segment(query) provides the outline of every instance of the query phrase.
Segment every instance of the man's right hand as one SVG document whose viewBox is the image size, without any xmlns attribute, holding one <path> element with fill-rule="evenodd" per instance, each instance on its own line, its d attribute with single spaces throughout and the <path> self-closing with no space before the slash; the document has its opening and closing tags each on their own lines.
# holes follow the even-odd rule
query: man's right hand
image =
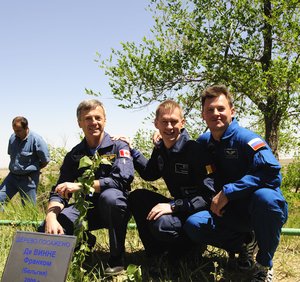
<svg viewBox="0 0 300 282">
<path fill-rule="evenodd" d="M 160 135 L 159 131 L 155 131 L 153 134 L 152 139 L 153 144 L 156 146 L 157 146 L 159 142 L 162 138 L 161 133 Z"/>
<path fill-rule="evenodd" d="M 62 227 L 59 222 L 58 222 L 56 217 L 55 214 L 49 214 L 46 216 L 45 225 L 45 233 L 50 234 L 64 234 L 63 228 Z"/>
<path fill-rule="evenodd" d="M 127 143 L 130 149 L 133 149 L 132 141 L 131 141 L 130 137 L 119 135 L 115 135 L 110 137 L 112 138 L 111 139 L 115 141 L 116 140 L 121 140 Z"/>
<path fill-rule="evenodd" d="M 57 218 L 59 214 L 62 210 L 64 208 L 63 204 L 56 202 L 53 201 L 48 204 L 47 214 L 45 220 L 45 233 L 52 234 L 64 234 L 63 228 L 62 227 L 58 221 Z"/>
</svg>

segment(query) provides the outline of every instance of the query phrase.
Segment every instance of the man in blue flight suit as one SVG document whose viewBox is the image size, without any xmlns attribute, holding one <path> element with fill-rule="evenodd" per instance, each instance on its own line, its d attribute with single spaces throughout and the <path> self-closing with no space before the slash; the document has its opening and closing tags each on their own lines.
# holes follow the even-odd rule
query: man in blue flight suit
<svg viewBox="0 0 300 282">
<path fill-rule="evenodd" d="M 190 216 L 185 223 L 184 229 L 193 241 L 203 244 L 208 244 L 223 248 L 231 252 L 240 252 L 244 249 L 253 246 L 253 231 L 257 242 L 259 250 L 256 256 L 256 263 L 253 268 L 252 281 L 272 281 L 273 272 L 272 267 L 272 259 L 279 243 L 281 228 L 287 219 L 287 204 L 281 192 L 280 187 L 281 182 L 280 165 L 272 153 L 270 148 L 262 138 L 253 132 L 239 126 L 234 116 L 234 109 L 231 95 L 225 86 L 216 85 L 206 89 L 202 95 L 202 116 L 211 132 L 202 134 L 197 141 L 209 151 L 216 168 L 216 172 L 220 178 L 220 190 L 212 200 L 210 211 L 201 211 Z"/>
<path fill-rule="evenodd" d="M 73 193 L 81 189 L 81 183 L 76 181 L 84 173 L 85 168 L 79 169 L 79 161 L 84 156 L 93 156 L 98 152 L 100 156 L 106 157 L 112 164 L 100 164 L 100 166 L 95 172 L 95 179 L 93 185 L 94 193 L 87 196 L 86 200 L 91 201 L 91 207 L 88 211 L 87 216 L 89 230 L 93 230 L 101 228 L 108 228 L 109 232 L 110 252 L 110 257 L 108 262 L 108 266 L 105 270 L 105 275 L 114 275 L 118 274 L 124 270 L 124 255 L 125 249 L 124 245 L 126 235 L 127 225 L 130 215 L 127 204 L 127 199 L 134 173 L 133 163 L 130 154 L 128 144 L 120 140 L 113 141 L 109 135 L 104 131 L 106 120 L 105 110 L 103 104 L 97 100 L 85 100 L 78 105 L 77 112 L 77 117 L 79 126 L 83 131 L 84 135 L 84 139 L 67 154 L 60 169 L 60 176 L 56 186 L 52 188 L 49 201 L 46 218 L 44 223 L 38 230 L 51 234 L 59 234 L 74 235 L 74 223 L 79 215 L 79 211 L 71 204 L 67 204 Z M 96 240 L 91 233 L 89 233 L 90 239 Z"/>
<path fill-rule="evenodd" d="M 183 127 L 185 122 L 182 110 L 177 102 L 170 100 L 166 100 L 158 106 L 154 123 L 160 134 L 161 139 L 156 145 L 149 160 L 144 157 L 140 152 L 135 149 L 131 149 L 131 153 L 134 161 L 134 167 L 142 178 L 147 181 L 153 181 L 162 177 L 172 197 L 167 197 L 153 191 L 145 189 L 137 189 L 131 192 L 129 196 L 129 205 L 136 222 L 140 238 L 144 246 L 147 257 L 156 257 L 162 254 L 168 252 L 168 257 L 173 259 L 182 257 L 186 251 L 195 246 L 185 235 L 182 228 L 184 222 L 187 217 L 197 211 L 209 208 L 210 202 L 214 193 L 213 186 L 213 171 L 211 165 L 205 162 L 204 152 L 196 141 L 191 140 L 187 132 Z"/>
</svg>

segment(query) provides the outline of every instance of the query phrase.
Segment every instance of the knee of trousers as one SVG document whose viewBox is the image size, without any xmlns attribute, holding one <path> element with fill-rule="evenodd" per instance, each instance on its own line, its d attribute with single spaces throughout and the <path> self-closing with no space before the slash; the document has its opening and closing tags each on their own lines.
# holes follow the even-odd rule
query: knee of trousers
<svg viewBox="0 0 300 282">
<path fill-rule="evenodd" d="M 147 204 L 147 199 L 151 199 L 150 203 L 151 201 L 152 203 L 152 198 L 155 197 L 156 193 L 153 192 L 146 189 L 136 189 L 129 194 L 128 199 L 128 203 L 131 209 L 139 209 L 145 207 L 145 204 Z"/>
<path fill-rule="evenodd" d="M 156 220 L 151 222 L 149 222 L 149 227 L 150 231 L 154 238 L 158 239 L 157 240 L 169 242 L 175 240 L 179 237 L 181 228 L 182 228 L 181 223 L 175 219 L 174 221 L 171 215 L 163 215 Z"/>
<path fill-rule="evenodd" d="M 267 211 L 270 212 L 280 213 L 285 213 L 286 211 L 286 202 L 281 193 L 277 190 L 266 188 L 261 188 L 254 192 L 252 196 L 250 208 L 250 213 L 255 212 L 259 212 L 263 213 Z"/>
<path fill-rule="evenodd" d="M 206 236 L 206 230 L 210 230 L 214 227 L 213 223 L 213 219 L 208 211 L 201 211 L 188 217 L 184 224 L 183 228 L 185 232 L 189 238 L 196 242 L 201 240 L 201 238 Z"/>
<path fill-rule="evenodd" d="M 97 205 L 102 208 L 105 209 L 109 209 L 117 207 L 118 209 L 118 207 L 123 208 L 121 209 L 127 208 L 127 202 L 128 202 L 127 198 L 123 192 L 119 190 L 115 189 L 106 189 L 108 190 L 104 190 L 100 195 Z"/>
<path fill-rule="evenodd" d="M 144 202 L 144 198 L 145 199 L 143 195 L 144 195 L 143 189 L 138 189 L 131 192 L 128 197 L 128 204 L 131 210 L 139 210 L 142 205 L 142 202 Z"/>
</svg>

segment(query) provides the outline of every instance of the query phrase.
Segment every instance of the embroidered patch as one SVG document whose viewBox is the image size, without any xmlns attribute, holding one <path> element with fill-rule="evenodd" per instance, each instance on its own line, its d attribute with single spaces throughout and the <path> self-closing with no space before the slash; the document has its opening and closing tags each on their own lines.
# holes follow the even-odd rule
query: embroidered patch
<svg viewBox="0 0 300 282">
<path fill-rule="evenodd" d="M 254 151 L 256 151 L 261 148 L 265 146 L 266 146 L 265 142 L 261 139 L 257 137 L 258 138 L 255 138 L 249 141 L 248 144 Z"/>
<path fill-rule="evenodd" d="M 225 148 L 224 150 L 226 160 L 227 159 L 238 159 L 238 150 L 234 148 Z"/>
<path fill-rule="evenodd" d="M 216 170 L 215 166 L 212 164 L 207 165 L 205 166 L 207 175 L 214 173 Z"/>
<path fill-rule="evenodd" d="M 188 170 L 189 168 L 188 164 L 176 163 L 175 164 L 175 173 L 184 174 L 188 174 Z"/>
<path fill-rule="evenodd" d="M 125 149 L 121 149 L 119 152 L 119 156 L 122 157 L 130 158 L 130 151 Z"/>
</svg>

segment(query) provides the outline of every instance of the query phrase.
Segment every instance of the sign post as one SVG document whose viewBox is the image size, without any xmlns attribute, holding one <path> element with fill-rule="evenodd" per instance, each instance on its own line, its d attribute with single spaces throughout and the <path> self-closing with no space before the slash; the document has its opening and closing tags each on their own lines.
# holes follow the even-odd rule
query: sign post
<svg viewBox="0 0 300 282">
<path fill-rule="evenodd" d="M 67 280 L 66 279 L 70 263 L 76 242 L 76 236 L 60 235 L 55 235 L 35 232 L 17 231 L 13 242 L 10 251 L 4 270 L 1 281 L 4 282 L 51 282 L 55 281 L 59 282 Z"/>
</svg>

